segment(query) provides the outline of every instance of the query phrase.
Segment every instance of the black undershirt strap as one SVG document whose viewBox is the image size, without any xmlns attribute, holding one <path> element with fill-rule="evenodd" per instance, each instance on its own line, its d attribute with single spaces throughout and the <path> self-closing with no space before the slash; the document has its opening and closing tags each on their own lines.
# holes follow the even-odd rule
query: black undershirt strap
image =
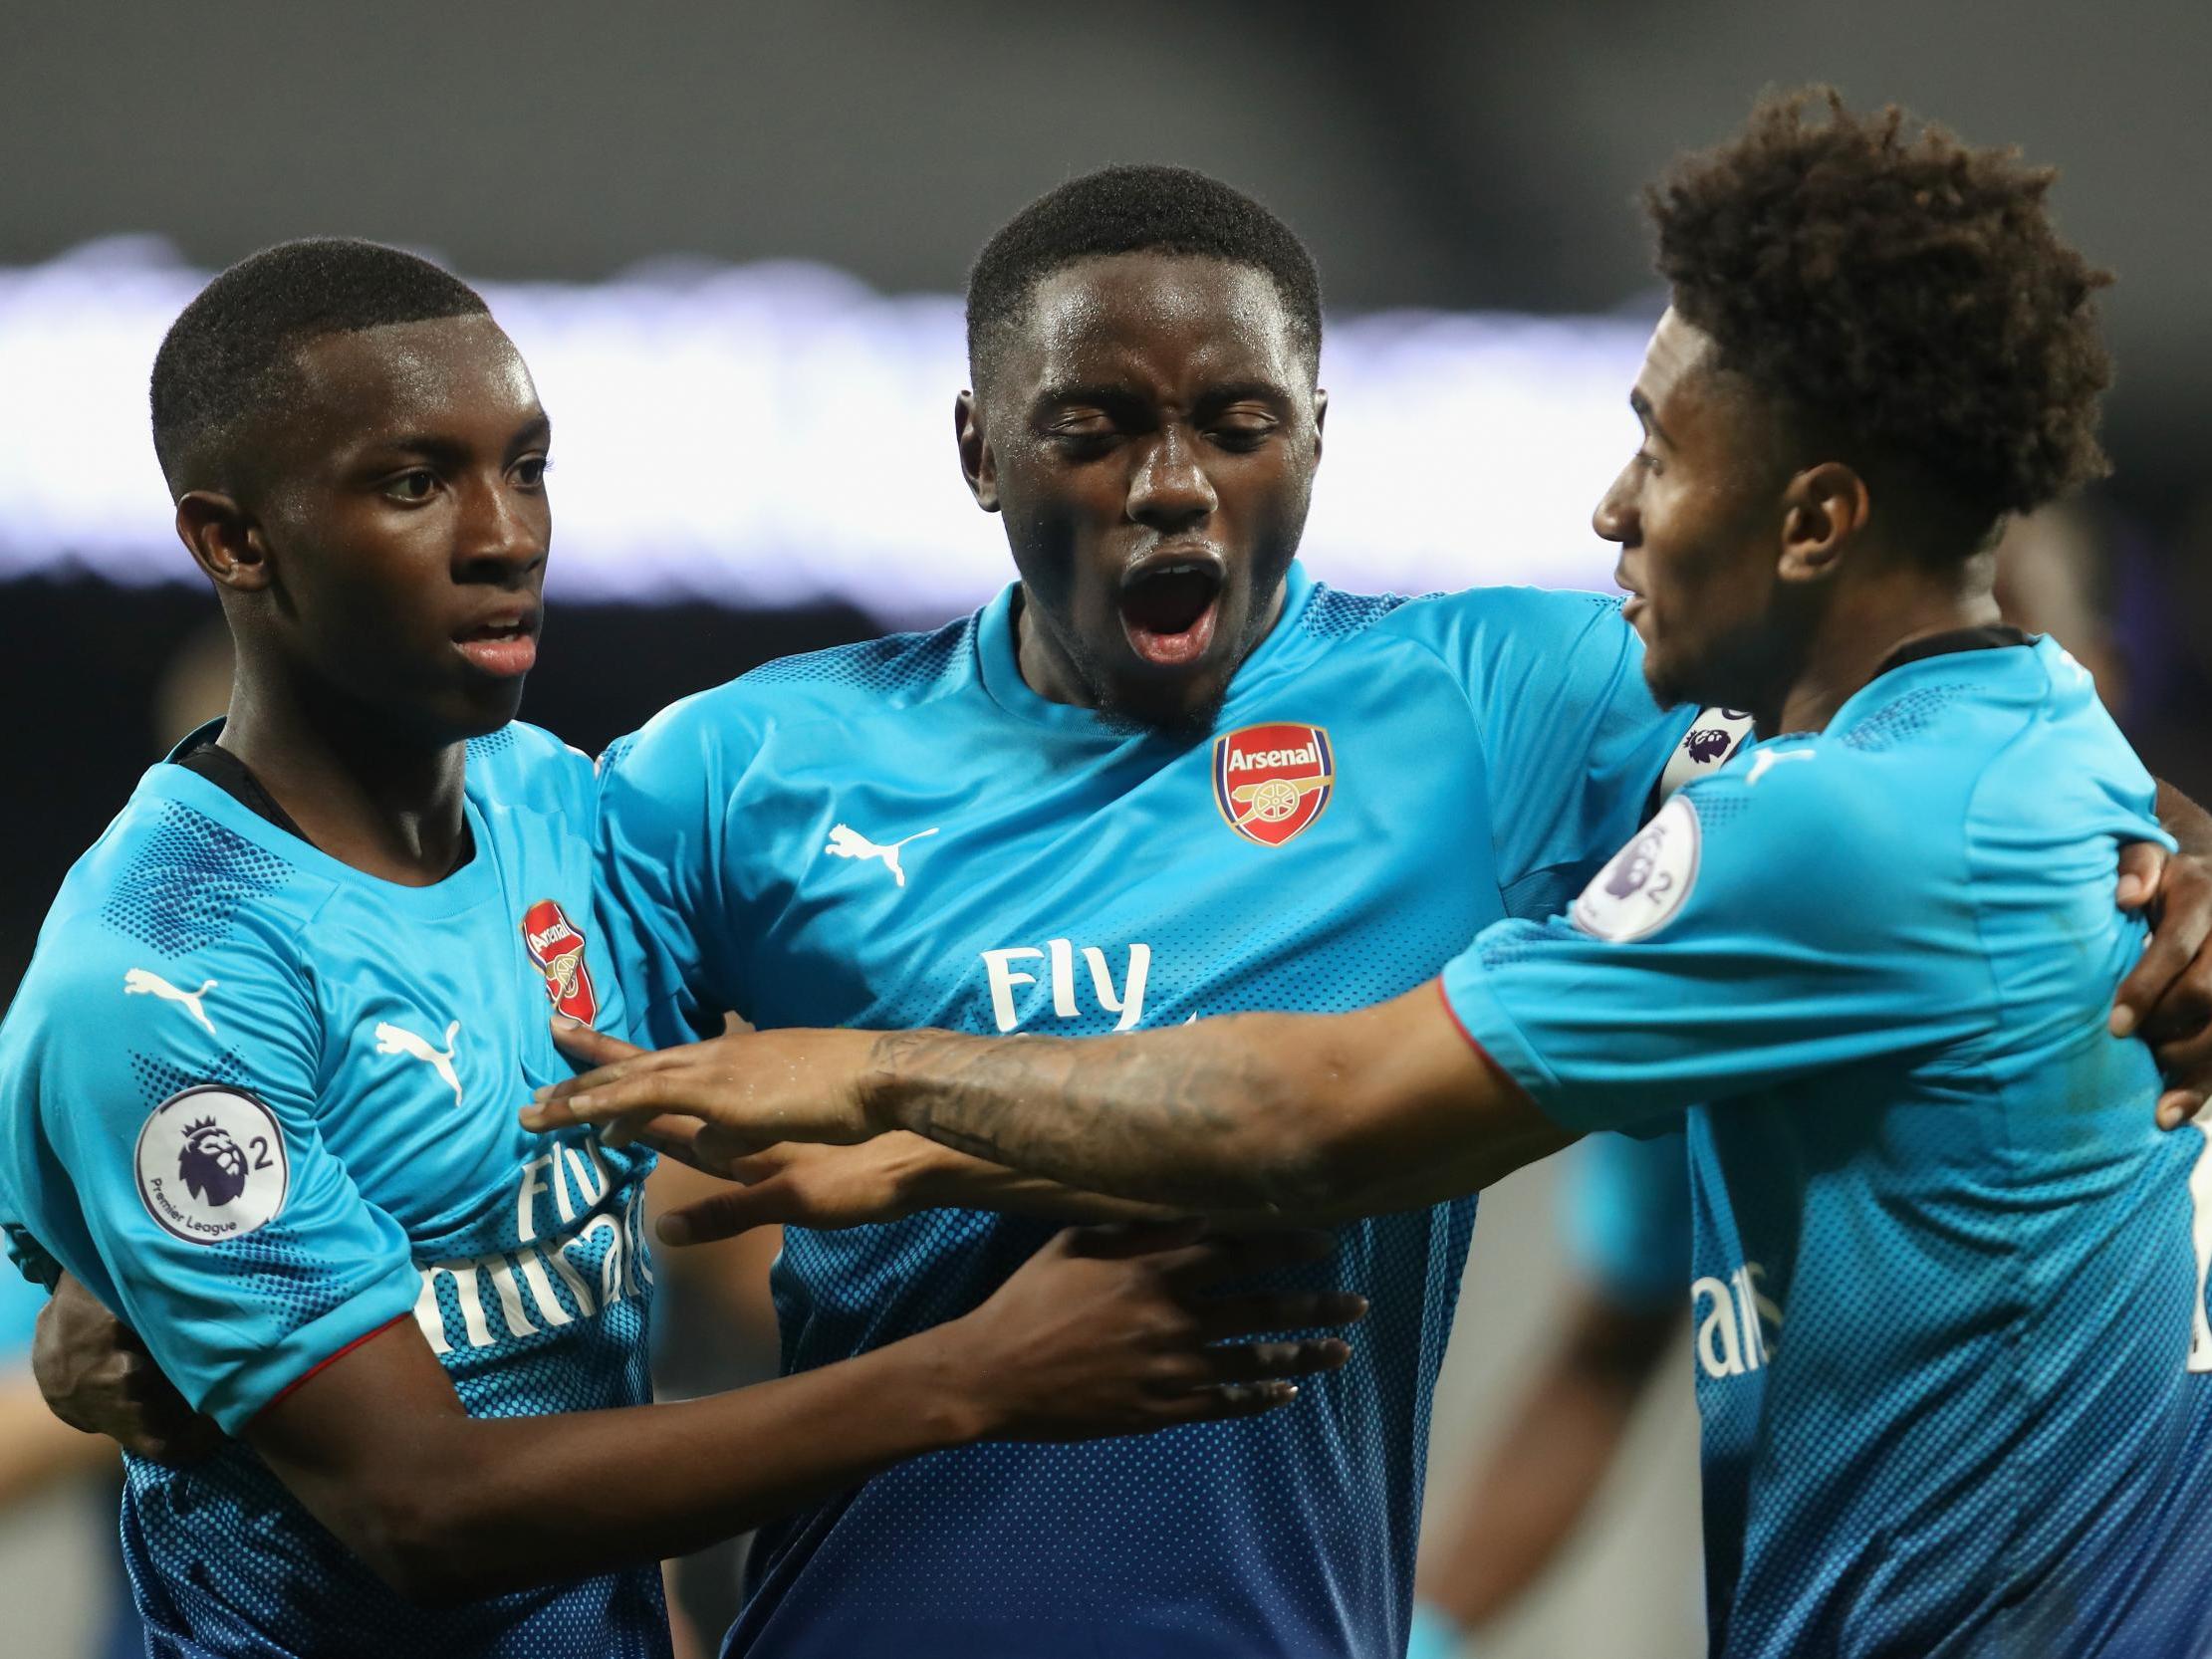
<svg viewBox="0 0 2212 1659">
<path fill-rule="evenodd" d="M 252 812 L 280 830 L 312 845 L 312 841 L 237 756 L 219 746 L 211 736 L 174 758 L 174 763 L 210 781 Z"/>
<path fill-rule="evenodd" d="M 1873 678 L 1911 662 L 1939 655 L 1974 650 L 2020 646 L 2029 644 L 2033 636 L 2010 624 L 1992 624 L 1945 631 L 1909 641 L 1887 657 L 1875 671 Z"/>
</svg>

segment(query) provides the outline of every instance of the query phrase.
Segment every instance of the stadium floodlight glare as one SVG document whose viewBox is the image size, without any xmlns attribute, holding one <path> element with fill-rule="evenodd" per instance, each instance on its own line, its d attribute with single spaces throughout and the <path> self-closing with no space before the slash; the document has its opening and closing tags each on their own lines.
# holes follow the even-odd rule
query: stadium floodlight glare
<svg viewBox="0 0 2212 1659">
<path fill-rule="evenodd" d="M 847 275 L 809 264 L 653 265 L 602 284 L 481 284 L 488 302 L 528 358 L 555 422 L 556 594 L 646 602 L 691 596 L 763 606 L 837 597 L 895 621 L 952 615 L 996 592 L 1010 570 L 1002 536 L 969 502 L 955 467 L 950 401 L 965 379 L 961 305 L 955 297 L 881 297 Z M 1632 319 L 1395 313 L 1331 319 L 1322 376 L 1332 395 L 1326 456 L 1305 547 L 1315 573 L 1346 588 L 1402 592 L 1508 582 L 1606 588 L 1613 559 L 1587 526 L 1597 496 L 1636 442 L 1625 399 L 1648 326 Z M 154 464 L 146 422 L 145 381 L 162 331 L 207 278 L 152 238 L 114 238 L 0 278 L 0 577 L 77 569 L 126 584 L 193 580 Z"/>
</svg>

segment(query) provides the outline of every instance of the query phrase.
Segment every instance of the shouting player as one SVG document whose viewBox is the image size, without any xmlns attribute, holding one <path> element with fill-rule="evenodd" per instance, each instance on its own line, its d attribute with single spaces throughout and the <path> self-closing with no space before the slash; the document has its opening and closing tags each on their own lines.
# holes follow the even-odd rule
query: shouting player
<svg viewBox="0 0 2212 1659">
<path fill-rule="evenodd" d="M 513 718 L 536 649 L 550 523 L 543 477 L 550 431 L 524 363 L 472 290 L 414 257 L 362 242 L 303 242 L 267 251 L 221 275 L 177 319 L 152 374 L 153 433 L 183 541 L 220 595 L 239 662 L 230 713 L 154 768 L 65 883 L 0 1039 L 0 1208 L 17 1251 L 48 1280 L 64 1268 L 130 1323 L 185 1396 L 238 1439 L 188 1471 L 130 1459 L 122 1533 L 141 1611 L 165 1654 L 658 1655 L 668 1650 L 656 1563 L 920 1453 L 996 1436 L 1067 1438 L 1252 1414 L 1289 1397 L 1283 1376 L 1343 1362 L 1341 1341 L 1208 1345 L 1354 1314 L 1348 1298 L 1204 1294 L 1221 1279 L 1313 1255 L 1296 1239 L 1201 1246 L 1182 1234 L 1064 1235 L 973 1313 L 839 1366 L 701 1401 L 648 1406 L 644 1338 L 651 1271 L 637 1231 L 645 1157 L 582 1132 L 539 1143 L 513 1122 L 528 1088 L 565 1072 L 545 1013 L 619 1032 L 624 1008 L 593 904 L 593 776 L 586 760 Z"/>
<path fill-rule="evenodd" d="M 981 1035 L 1094 1036 L 1248 1009 L 1343 1011 L 1430 982 L 1487 924 L 1556 913 L 1638 824 L 1670 758 L 1727 748 L 1726 730 L 1654 703 L 1617 600 L 1503 589 L 1404 601 L 1332 592 L 1293 562 L 1323 441 L 1318 282 L 1308 253 L 1275 217 L 1226 186 L 1180 169 L 1139 166 L 1075 179 L 1018 214 L 982 251 L 968 290 L 972 385 L 956 408 L 961 460 L 976 501 L 1002 516 L 1020 583 L 950 628 L 778 662 L 674 707 L 608 753 L 602 776 L 604 865 L 640 1024 L 661 1045 L 715 1032 L 730 1009 L 760 1026 L 954 1027 Z M 1376 1313 L 1348 1370 L 1309 1389 L 1298 1413 L 1110 1447 L 973 1449 L 894 1471 L 767 1532 L 731 1653 L 787 1659 L 1076 1650 L 1105 1656 L 1396 1655 L 1404 1645 L 1432 1384 L 1448 1332 L 1473 1211 L 1432 1189 L 1343 1232 L 1334 1274 L 1376 1295 Z M 860 1353 L 981 1300 L 1043 1235 L 1035 1224 L 982 1209 L 1088 1213 L 1093 1200 L 901 1137 L 876 1158 L 771 1156 L 743 1168 L 761 1181 L 690 1224 L 881 1222 L 841 1232 L 791 1228 L 775 1281 L 794 1368 Z"/>
<path fill-rule="evenodd" d="M 716 1126 L 703 1147 L 911 1129 L 1045 1178 L 1201 1209 L 1389 1211 L 1472 1190 L 1596 1127 L 1658 1124 L 1687 1109 L 1695 1170 L 1711 1630 L 1716 1653 L 2176 1655 L 2201 1652 L 2212 1623 L 2212 1335 L 2206 1328 L 2206 1141 L 2158 1133 L 2153 1054 L 2107 1029 L 2114 988 L 2141 951 L 2142 928 L 2110 903 L 2118 843 L 2155 833 L 2153 786 L 2064 652 L 1997 624 L 1986 549 L 2002 516 L 2034 508 L 2101 467 L 2092 424 L 2107 370 L 2089 303 L 2102 279 L 2055 235 L 2043 202 L 2052 175 L 1901 121 L 1801 99 L 1764 102 L 1747 130 L 1654 193 L 1662 266 L 1674 293 L 1631 393 L 1646 438 L 1598 507 L 1661 700 L 1701 699 L 1750 710 L 1764 739 L 1676 797 L 1552 921 L 1503 920 L 1408 993 L 1346 1017 L 1267 1013 L 1080 1044 L 939 1033 L 765 1033 L 634 1060 L 555 1086 L 532 1120 L 549 1126 L 685 1109 Z M 1341 722 L 1330 734 L 1333 819 L 1360 788 L 1406 800 L 1445 757 L 1368 779 Z M 1092 855 L 1082 867 L 1102 906 L 1129 906 L 1155 876 L 1144 861 Z M 1357 885 L 1279 861 L 1272 891 L 1321 883 L 1355 917 Z M 975 798 L 928 805 L 949 837 L 992 820 Z M 1395 661 L 1370 694 L 1405 702 L 1420 679 Z M 1058 945 L 1013 964 L 1051 984 Z M 1186 830 L 1159 861 L 1184 869 L 1196 855 Z M 1217 781 L 1242 752 L 1232 732 L 1214 749 Z"/>
</svg>

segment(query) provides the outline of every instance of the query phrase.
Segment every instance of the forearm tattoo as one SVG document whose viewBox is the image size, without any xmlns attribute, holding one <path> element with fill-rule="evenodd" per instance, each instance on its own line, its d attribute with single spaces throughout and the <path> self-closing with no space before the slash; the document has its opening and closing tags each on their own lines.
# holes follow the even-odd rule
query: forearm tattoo
<svg viewBox="0 0 2212 1659">
<path fill-rule="evenodd" d="M 1275 1090 L 1266 1066 L 1219 1023 L 1099 1043 L 1029 1037 L 996 1041 L 937 1031 L 884 1034 L 873 1044 L 871 1093 L 898 1124 L 970 1154 L 1084 1189 L 1199 1209 L 1273 1207 L 1281 1198 L 1279 1174 L 1257 1142 L 1267 1122 L 1266 1103 Z"/>
</svg>

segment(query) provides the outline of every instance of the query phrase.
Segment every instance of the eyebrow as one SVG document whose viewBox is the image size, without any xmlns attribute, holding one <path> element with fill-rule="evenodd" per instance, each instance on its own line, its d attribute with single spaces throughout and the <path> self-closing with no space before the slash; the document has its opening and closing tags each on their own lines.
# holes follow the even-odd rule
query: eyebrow
<svg viewBox="0 0 2212 1659">
<path fill-rule="evenodd" d="M 1104 407 L 1123 407 L 1148 401 L 1145 396 L 1124 386 L 1099 383 L 1075 383 L 1047 386 L 1038 392 L 1034 408 L 1075 403 L 1094 403 Z M 1282 403 L 1295 402 L 1295 394 L 1287 387 L 1265 379 L 1241 379 L 1204 387 L 1199 398 L 1200 406 L 1214 406 L 1250 399 Z"/>
<path fill-rule="evenodd" d="M 1649 400 L 1640 389 L 1632 389 L 1629 395 L 1630 407 L 1640 418 L 1649 431 L 1671 446 L 1673 441 L 1657 421 L 1654 410 Z"/>
</svg>

